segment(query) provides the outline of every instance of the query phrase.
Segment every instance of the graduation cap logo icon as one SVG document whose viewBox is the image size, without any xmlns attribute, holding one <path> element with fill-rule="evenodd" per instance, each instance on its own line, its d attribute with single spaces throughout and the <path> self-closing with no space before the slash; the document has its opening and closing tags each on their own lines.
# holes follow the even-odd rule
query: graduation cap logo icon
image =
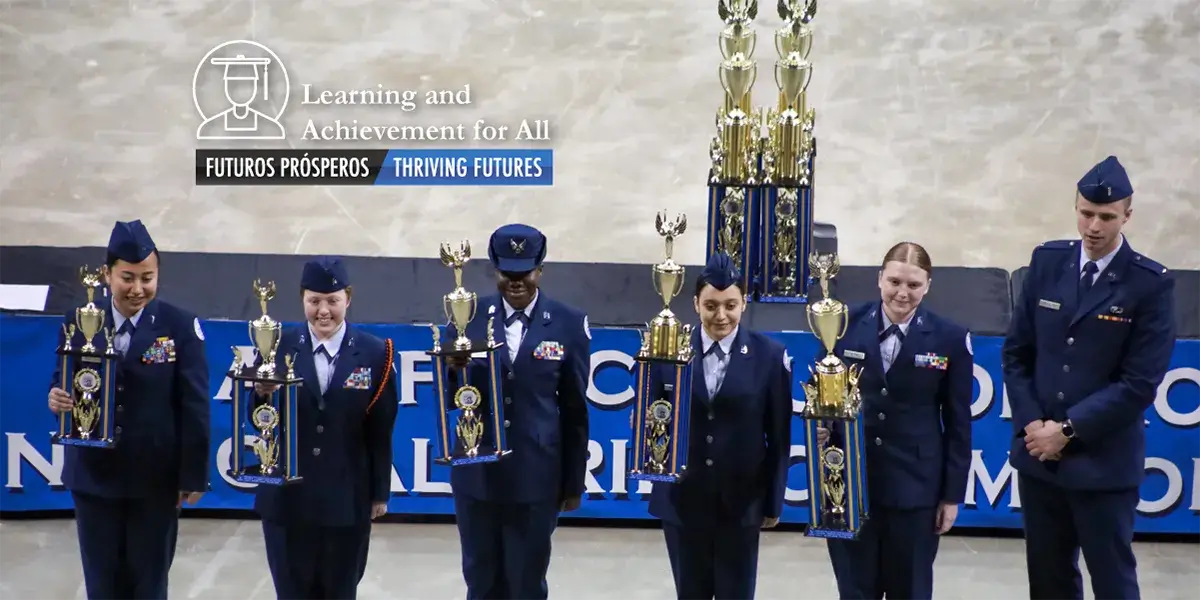
<svg viewBox="0 0 1200 600">
<path fill-rule="evenodd" d="M 245 40 L 234 40 L 217 45 L 205 55 L 197 66 L 193 81 L 193 100 L 202 120 L 197 130 L 197 140 L 250 140 L 285 139 L 285 131 L 279 120 L 286 108 L 290 93 L 290 84 L 285 66 L 273 51 L 259 43 Z"/>
</svg>

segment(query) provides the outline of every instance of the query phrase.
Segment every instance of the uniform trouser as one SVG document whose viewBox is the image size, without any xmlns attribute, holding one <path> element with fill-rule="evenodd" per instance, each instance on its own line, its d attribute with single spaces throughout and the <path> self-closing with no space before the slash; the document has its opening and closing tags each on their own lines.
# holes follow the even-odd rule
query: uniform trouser
<svg viewBox="0 0 1200 600">
<path fill-rule="evenodd" d="M 828 540 L 827 545 L 840 596 L 843 600 L 890 599 L 919 600 L 932 598 L 933 588 L 933 570 L 940 539 L 935 530 L 936 508 L 894 509 L 872 506 L 869 520 L 863 526 L 856 540 Z"/>
<path fill-rule="evenodd" d="M 1119 491 L 1074 491 L 1031 477 L 1019 475 L 1018 482 L 1025 532 L 1027 567 L 1031 599 L 1083 599 L 1082 577 L 1077 564 L 1081 549 L 1087 564 L 1094 596 L 1098 600 L 1135 600 L 1140 598 L 1136 559 L 1132 549 L 1135 514 L 1139 497 L 1137 488 Z"/>
<path fill-rule="evenodd" d="M 678 600 L 747 600 L 755 597 L 760 533 L 760 527 L 735 524 L 706 524 L 685 526 L 664 521 L 663 529 Z"/>
<path fill-rule="evenodd" d="M 269 567 L 278 600 L 340 600 L 356 598 L 357 587 L 365 572 L 369 547 L 371 523 L 342 527 L 328 527 L 304 525 L 287 525 L 263 519 L 262 523 Z"/>
<path fill-rule="evenodd" d="M 108 498 L 81 492 L 72 492 L 87 597 L 92 600 L 133 599 L 166 599 L 168 592 L 168 577 L 175 553 L 179 511 L 177 507 L 179 497 L 177 491 L 156 491 L 147 496 L 135 498 Z"/>
<path fill-rule="evenodd" d="M 535 600 L 548 598 L 548 584 L 546 578 L 551 556 L 551 539 L 557 524 L 560 505 L 556 502 L 528 503 L 505 503 L 482 501 L 455 494 L 456 518 L 462 553 L 462 569 L 467 588 L 467 600 Z"/>
</svg>

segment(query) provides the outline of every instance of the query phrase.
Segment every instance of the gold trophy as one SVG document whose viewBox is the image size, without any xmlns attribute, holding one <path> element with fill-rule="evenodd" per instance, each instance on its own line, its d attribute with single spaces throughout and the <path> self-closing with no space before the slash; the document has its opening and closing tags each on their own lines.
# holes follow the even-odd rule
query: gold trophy
<svg viewBox="0 0 1200 600">
<path fill-rule="evenodd" d="M 630 475 L 633 479 L 676 483 L 686 471 L 693 349 L 691 325 L 682 325 L 670 308 L 670 302 L 681 291 L 684 281 L 685 269 L 673 260 L 673 240 L 686 230 L 686 215 L 681 215 L 672 222 L 667 221 L 663 212 L 656 217 L 656 228 L 666 242 L 666 259 L 652 268 L 654 289 L 663 301 L 663 308 L 652 320 L 643 334 L 641 347 L 635 359 L 635 403 L 633 423 L 632 468 Z"/>
<path fill-rule="evenodd" d="M 449 326 L 453 328 L 454 339 L 445 344 L 441 344 L 441 332 L 436 325 L 432 325 L 433 349 L 426 353 L 433 358 L 433 376 L 438 408 L 438 456 L 433 459 L 436 464 L 455 466 L 496 461 L 511 452 L 507 447 L 501 385 L 503 364 L 499 352 L 503 345 L 495 340 L 496 325 L 494 316 L 489 316 L 484 330 L 471 337 L 470 327 L 476 316 L 478 296 L 463 286 L 463 269 L 471 256 L 470 242 L 463 240 L 457 250 L 444 243 L 439 247 L 442 264 L 453 269 L 455 288 L 443 297 L 443 307 Z M 468 360 L 466 367 L 452 369 L 446 362 L 451 358 Z M 460 411 L 453 429 L 448 422 L 450 410 Z M 481 369 L 487 374 L 482 382 L 477 382 L 475 375 Z"/>
<path fill-rule="evenodd" d="M 227 474 L 237 482 L 270 485 L 287 485 L 302 481 L 298 471 L 297 442 L 297 416 L 299 392 L 304 380 L 295 373 L 296 351 L 283 354 L 283 365 L 279 365 L 279 346 L 283 337 L 282 324 L 267 315 L 267 304 L 277 294 L 274 280 L 264 284 L 257 278 L 252 285 L 263 315 L 248 323 L 248 334 L 256 353 L 256 364 L 245 365 L 240 348 L 232 347 L 234 359 L 226 374 L 232 381 L 232 432 L 244 439 L 246 430 L 245 421 L 248 417 L 255 436 L 249 446 L 258 460 L 258 465 L 245 465 L 243 444 L 236 444 Z M 276 388 L 271 392 L 260 397 L 254 389 L 254 383 Z M 300 347 L 307 349 L 308 345 L 300 335 Z"/>
<path fill-rule="evenodd" d="M 710 158 L 708 213 L 706 244 L 708 255 L 720 252 L 728 255 L 742 274 L 741 287 L 749 291 L 755 271 L 751 265 L 758 259 L 757 252 L 761 210 L 760 159 L 764 143 L 760 134 L 762 115 L 757 114 L 752 105 L 752 90 L 758 74 L 754 56 L 757 45 L 757 35 L 752 24 L 758 13 L 758 0 L 718 0 L 718 14 L 725 25 L 717 38 L 722 59 L 718 69 L 718 76 L 723 92 L 723 99 L 716 116 L 716 132 L 709 146 Z"/>
<path fill-rule="evenodd" d="M 810 484 L 809 527 L 805 535 L 822 538 L 855 539 L 869 515 L 861 409 L 862 401 L 858 383 L 862 368 L 856 364 L 848 367 L 834 353 L 835 345 L 848 328 L 849 311 L 846 305 L 830 296 L 829 284 L 841 267 L 837 255 L 813 255 L 808 262 L 822 288 L 822 299 L 806 307 L 809 326 L 826 351 L 825 356 L 810 368 L 811 378 L 804 385 L 806 402 L 802 417 L 805 422 L 806 461 Z M 832 432 L 826 446 L 822 446 L 818 439 L 818 427 L 827 427 Z"/>
<path fill-rule="evenodd" d="M 810 251 L 813 225 L 812 194 L 812 167 L 815 156 L 815 142 L 813 138 L 815 111 L 807 106 L 807 89 L 812 76 L 812 65 L 809 59 L 813 36 L 809 24 L 816 15 L 817 0 L 780 0 L 778 8 L 785 25 L 775 32 L 774 40 L 778 58 L 774 68 L 775 81 L 779 91 L 777 108 L 765 112 L 767 135 L 763 143 L 762 162 L 764 190 L 762 196 L 763 231 L 762 236 L 762 288 L 758 300 L 764 302 L 806 302 L 809 277 L 804 259 Z"/>
<path fill-rule="evenodd" d="M 95 290 L 103 284 L 103 269 L 89 270 L 87 266 L 82 266 L 79 272 L 80 282 L 85 286 L 88 300 L 84 306 L 76 309 L 74 321 L 62 324 L 63 342 L 57 350 L 58 359 L 57 386 L 73 396 L 75 404 L 73 410 L 59 414 L 59 429 L 50 437 L 53 444 L 102 448 L 114 448 L 119 441 L 114 417 L 116 361 L 120 359 L 114 344 L 115 335 L 111 326 L 105 327 L 108 311 L 94 303 Z M 83 339 L 82 347 L 75 348 L 74 341 L 78 333 Z M 102 333 L 104 338 L 103 349 L 97 346 L 96 339 Z"/>
</svg>

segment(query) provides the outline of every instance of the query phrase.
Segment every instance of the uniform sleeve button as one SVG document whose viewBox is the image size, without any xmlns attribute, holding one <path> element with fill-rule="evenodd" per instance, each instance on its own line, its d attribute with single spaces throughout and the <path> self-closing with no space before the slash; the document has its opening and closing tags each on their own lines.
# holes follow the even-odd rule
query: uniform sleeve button
<svg viewBox="0 0 1200 600">
<path fill-rule="evenodd" d="M 321 450 L 318 446 L 318 448 L 313 448 L 312 453 L 313 456 L 318 456 L 321 454 Z"/>
</svg>

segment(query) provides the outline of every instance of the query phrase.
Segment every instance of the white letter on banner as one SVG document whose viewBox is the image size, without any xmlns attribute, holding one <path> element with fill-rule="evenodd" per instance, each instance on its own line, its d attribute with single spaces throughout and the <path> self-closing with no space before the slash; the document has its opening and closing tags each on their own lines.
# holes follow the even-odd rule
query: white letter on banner
<svg viewBox="0 0 1200 600">
<path fill-rule="evenodd" d="M 1137 511 L 1145 515 L 1156 516 L 1170 511 L 1176 502 L 1180 500 L 1183 492 L 1183 484 L 1181 471 L 1175 464 L 1165 458 L 1148 456 L 1145 460 L 1145 471 L 1160 471 L 1167 479 L 1167 489 L 1158 500 L 1147 500 L 1140 497 Z"/>
<path fill-rule="evenodd" d="M 431 358 L 422 351 L 399 351 L 400 362 L 399 375 L 397 383 L 399 391 L 401 406 L 416 406 L 416 384 L 421 383 L 433 383 L 433 371 L 417 371 L 417 365 L 432 363 Z"/>
<path fill-rule="evenodd" d="M 977 363 L 973 363 L 973 369 L 974 379 L 978 382 L 979 388 L 979 394 L 972 403 L 970 407 L 972 419 L 976 419 L 987 412 L 994 403 L 994 389 L 992 379 L 986 369 Z"/>
<path fill-rule="evenodd" d="M 1193 458 L 1193 488 L 1191 505 L 1188 509 L 1195 511 L 1200 511 L 1200 458 Z"/>
<path fill-rule="evenodd" d="M 784 499 L 786 503 L 793 504 L 797 504 L 805 502 L 809 500 L 809 489 L 796 490 L 786 487 Z M 806 463 L 807 453 L 805 444 L 793 444 L 790 448 L 790 459 L 799 459 L 799 466 L 803 467 Z"/>
<path fill-rule="evenodd" d="M 595 375 L 598 369 L 603 365 L 610 362 L 620 363 L 632 372 L 633 358 L 627 353 L 617 350 L 602 350 L 592 353 L 589 371 L 587 397 L 593 403 L 600 406 L 618 406 L 630 400 L 635 396 L 631 385 L 616 393 L 605 393 L 598 390 L 595 384 Z"/>
<path fill-rule="evenodd" d="M 1016 472 L 1007 459 L 1009 453 L 1005 451 L 1006 459 L 997 477 L 993 481 L 982 458 L 982 449 L 973 449 L 972 458 L 964 504 L 970 506 L 978 506 L 975 495 L 977 481 L 983 488 L 988 506 L 995 507 L 996 503 L 1006 486 L 1010 486 L 1011 491 L 1009 508 L 1019 508 L 1020 504 Z"/>
<path fill-rule="evenodd" d="M 1172 408 L 1168 401 L 1168 392 L 1173 385 L 1179 382 L 1190 382 L 1200 388 L 1200 370 L 1188 366 L 1169 370 L 1157 390 L 1154 406 L 1157 413 L 1166 423 L 1179 427 L 1193 427 L 1200 423 L 1200 402 L 1191 412 L 1181 413 Z"/>
<path fill-rule="evenodd" d="M 8 479 L 5 487 L 12 489 L 23 489 L 23 483 L 21 477 L 21 464 L 22 460 L 26 461 L 38 474 L 42 476 L 51 487 L 62 487 L 61 475 L 64 462 L 64 446 L 56 444 L 51 444 L 51 457 L 49 461 L 27 440 L 25 433 L 6 433 L 8 448 L 7 464 L 8 470 Z M 51 431 L 47 437 L 55 433 Z"/>
<path fill-rule="evenodd" d="M 585 494 L 603 494 L 604 490 L 595 477 L 595 473 L 604 469 L 605 458 L 602 446 L 597 441 L 589 439 L 588 444 L 588 456 L 585 469 Z"/>
<path fill-rule="evenodd" d="M 623 495 L 627 494 L 627 450 L 629 441 L 625 439 L 611 439 L 613 452 L 611 493 L 618 495 Z"/>
<path fill-rule="evenodd" d="M 452 485 L 448 482 L 433 482 L 429 480 L 429 461 L 428 450 L 431 440 L 427 438 L 413 438 L 413 467 L 414 473 L 412 491 L 418 493 L 452 495 Z"/>
</svg>

